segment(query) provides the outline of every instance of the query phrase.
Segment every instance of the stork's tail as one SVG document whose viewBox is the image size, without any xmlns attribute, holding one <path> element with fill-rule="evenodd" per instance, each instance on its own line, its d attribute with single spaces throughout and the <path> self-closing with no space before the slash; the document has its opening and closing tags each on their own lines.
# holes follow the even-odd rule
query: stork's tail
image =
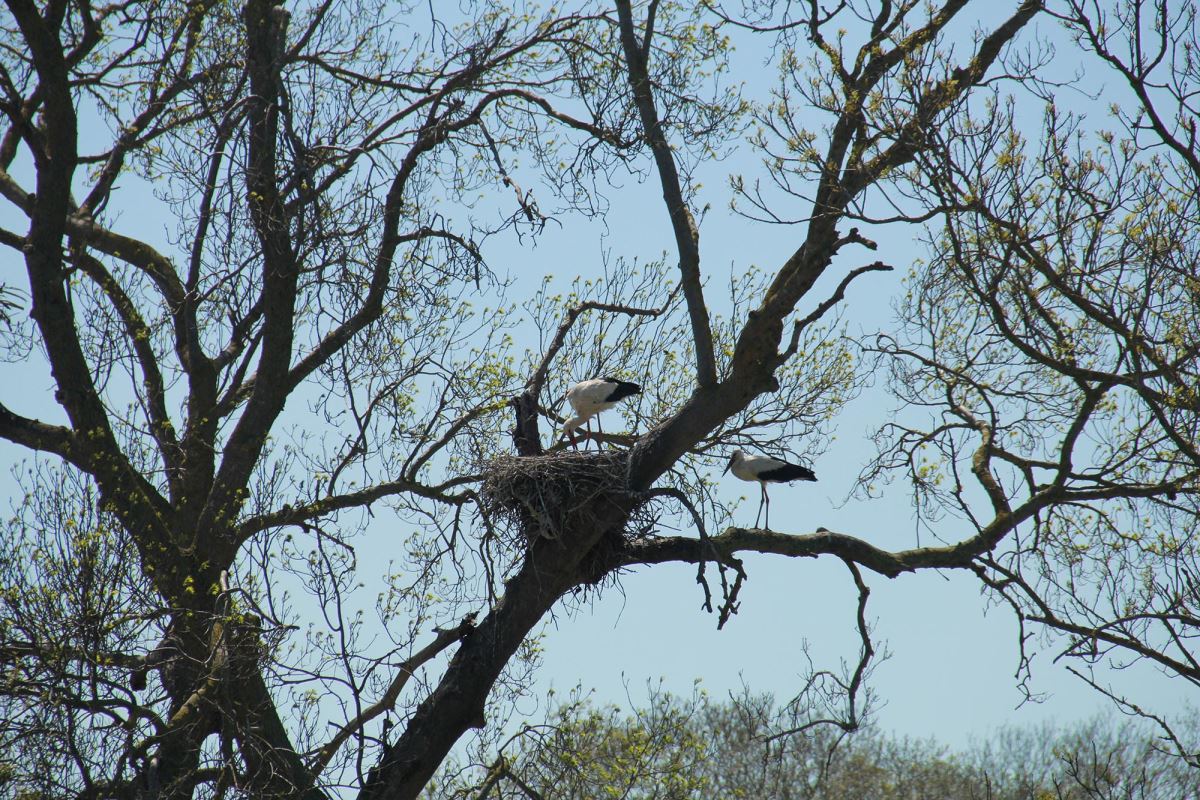
<svg viewBox="0 0 1200 800">
<path fill-rule="evenodd" d="M 614 381 L 617 385 L 608 398 L 610 402 L 615 402 L 637 394 L 641 394 L 642 389 L 640 385 L 635 383 L 623 381 Z"/>
</svg>

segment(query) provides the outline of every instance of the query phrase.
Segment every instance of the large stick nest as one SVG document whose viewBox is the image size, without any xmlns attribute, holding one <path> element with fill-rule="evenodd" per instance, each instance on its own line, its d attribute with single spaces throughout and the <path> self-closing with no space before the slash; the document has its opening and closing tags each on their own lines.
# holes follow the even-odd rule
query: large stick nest
<svg viewBox="0 0 1200 800">
<path fill-rule="evenodd" d="M 493 522 L 500 521 L 521 534 L 528 543 L 544 538 L 557 539 L 567 532 L 587 529 L 601 522 L 596 516 L 606 502 L 614 502 L 631 511 L 625 535 L 632 535 L 631 527 L 642 528 L 633 512 L 642 502 L 627 489 L 628 451 L 615 450 L 595 452 L 566 451 L 526 457 L 502 456 L 489 463 L 481 489 L 482 510 Z"/>
</svg>

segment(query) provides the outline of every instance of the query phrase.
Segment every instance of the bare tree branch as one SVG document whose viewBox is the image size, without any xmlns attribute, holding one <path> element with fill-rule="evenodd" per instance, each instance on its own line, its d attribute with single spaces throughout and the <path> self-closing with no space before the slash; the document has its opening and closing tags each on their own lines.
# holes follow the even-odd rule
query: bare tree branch
<svg viewBox="0 0 1200 800">
<path fill-rule="evenodd" d="M 716 385 L 716 368 L 708 310 L 705 304 L 700 269 L 699 230 L 683 194 L 676 164 L 656 109 L 647 65 L 653 34 L 653 3 L 642 43 L 637 40 L 629 0 L 617 0 L 621 40 L 631 85 L 647 142 L 654 156 L 667 209 L 675 236 L 683 293 L 688 307 L 696 358 L 697 382 L 701 388 Z"/>
</svg>

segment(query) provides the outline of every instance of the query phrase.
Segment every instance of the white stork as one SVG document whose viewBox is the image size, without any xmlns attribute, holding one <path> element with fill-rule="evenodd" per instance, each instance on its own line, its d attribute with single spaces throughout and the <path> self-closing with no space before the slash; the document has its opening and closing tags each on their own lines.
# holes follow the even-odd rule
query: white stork
<svg viewBox="0 0 1200 800">
<path fill-rule="evenodd" d="M 759 513 L 756 517 L 755 528 L 765 505 L 766 509 L 766 519 L 763 526 L 769 530 L 769 497 L 767 490 L 767 483 L 786 483 L 796 480 L 817 481 L 815 474 L 811 469 L 769 457 L 746 455 L 742 450 L 736 449 L 722 474 L 732 470 L 735 477 L 745 481 L 759 482 L 761 490 Z"/>
<path fill-rule="evenodd" d="M 568 439 L 572 447 L 576 446 L 574 431 L 587 423 L 588 438 L 591 438 L 590 419 L 603 411 L 613 407 L 621 400 L 641 392 L 641 388 L 638 384 L 609 377 L 581 381 L 575 384 L 566 392 L 566 397 L 575 413 L 563 425 L 563 433 Z M 597 417 L 597 426 L 599 433 L 603 433 Z"/>
</svg>

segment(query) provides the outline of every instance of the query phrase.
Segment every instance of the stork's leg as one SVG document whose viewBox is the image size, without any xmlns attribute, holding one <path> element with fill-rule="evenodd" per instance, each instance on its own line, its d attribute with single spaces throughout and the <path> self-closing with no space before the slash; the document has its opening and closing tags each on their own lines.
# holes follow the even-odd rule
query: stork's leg
<svg viewBox="0 0 1200 800">
<path fill-rule="evenodd" d="M 760 506 L 756 515 L 755 528 L 757 528 L 763 509 L 763 503 L 766 496 L 765 484 L 760 482 Z"/>
<path fill-rule="evenodd" d="M 765 502 L 766 513 L 765 511 L 764 530 L 770 530 L 769 523 L 769 495 L 765 482 L 762 486 L 763 497 Z"/>
<path fill-rule="evenodd" d="M 576 438 L 574 434 L 574 430 L 568 430 L 567 435 L 568 439 L 571 449 L 577 449 L 577 442 Z"/>
<path fill-rule="evenodd" d="M 588 443 L 592 440 L 593 436 L 590 427 L 590 419 L 585 423 L 587 434 L 584 443 L 584 450 L 586 451 L 588 448 Z"/>
<path fill-rule="evenodd" d="M 602 427 L 600 421 L 600 417 L 596 416 L 598 433 L 597 444 L 598 450 L 603 448 L 603 444 L 602 440 L 603 434 Z"/>
</svg>

